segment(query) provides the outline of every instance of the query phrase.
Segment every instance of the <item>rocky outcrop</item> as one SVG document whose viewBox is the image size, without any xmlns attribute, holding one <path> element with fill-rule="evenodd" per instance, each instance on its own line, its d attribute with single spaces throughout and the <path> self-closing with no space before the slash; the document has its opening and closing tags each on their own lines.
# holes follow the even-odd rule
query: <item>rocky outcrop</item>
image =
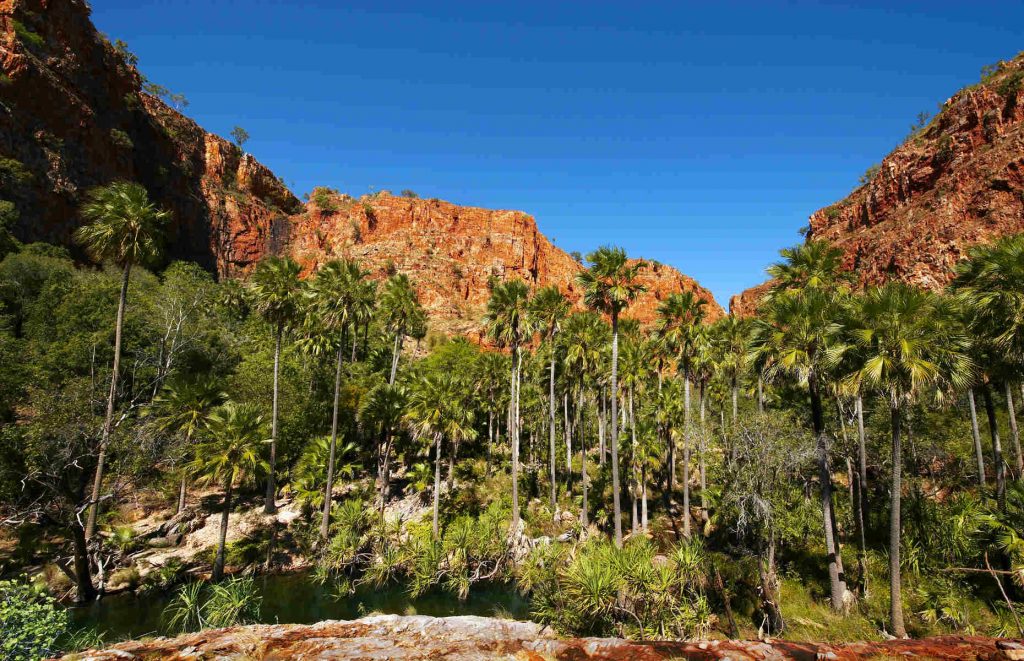
<svg viewBox="0 0 1024 661">
<path fill-rule="evenodd" d="M 936 290 L 952 280 L 954 267 L 971 246 L 1024 231 L 1024 54 L 1009 61 L 1002 62 L 978 84 L 962 89 L 945 102 L 938 115 L 882 160 L 879 166 L 865 175 L 867 181 L 842 200 L 810 215 L 808 239 L 827 239 L 845 251 L 847 267 L 856 274 L 861 284 L 877 284 L 894 278 Z M 730 308 L 741 315 L 750 313 L 762 285 L 735 296 Z"/>
<path fill-rule="evenodd" d="M 0 199 L 14 202 L 20 215 L 14 234 L 23 241 L 46 241 L 71 245 L 71 235 L 80 222 L 78 209 L 88 189 L 119 179 L 140 181 L 160 205 L 174 212 L 166 257 L 194 260 L 223 276 L 243 275 L 266 254 L 291 253 L 310 271 L 334 256 L 357 257 L 380 278 L 393 271 L 405 272 L 414 279 L 434 324 L 449 332 L 478 333 L 491 278 L 521 278 L 533 286 L 556 284 L 573 300 L 580 299 L 574 280 L 580 264 L 541 235 L 532 216 L 516 211 L 495 211 L 383 194 L 355 199 L 319 188 L 304 208 L 271 171 L 228 141 L 208 133 L 149 91 L 125 46 L 112 44 L 93 28 L 85 0 L 0 0 Z M 643 276 L 651 291 L 638 301 L 632 314 L 644 321 L 653 321 L 658 301 L 674 290 L 693 290 L 709 302 L 710 318 L 723 314 L 708 292 L 674 269 L 658 265 Z"/>
<path fill-rule="evenodd" d="M 268 625 L 212 630 L 171 639 L 158 638 L 119 644 L 105 650 L 87 652 L 67 657 L 85 661 L 109 661 L 129 659 L 330 659 L 368 661 L 378 659 L 473 661 L 496 659 L 531 661 L 557 660 L 574 661 L 593 660 L 732 659 L 785 661 L 789 659 L 832 659 L 837 661 L 853 659 L 920 657 L 932 659 L 1018 659 L 1017 653 L 1023 649 L 1018 642 L 959 636 L 876 643 L 825 644 L 776 641 L 632 642 L 619 639 L 564 639 L 538 624 L 469 616 L 440 618 L 413 616 L 380 615 L 349 622 L 327 621 L 312 625 Z"/>
<path fill-rule="evenodd" d="M 15 203 L 19 215 L 14 234 L 25 241 L 46 241 L 71 245 L 71 234 L 80 223 L 79 207 L 88 189 L 120 179 L 141 182 L 160 205 L 174 212 L 167 244 L 168 258 L 187 258 L 226 275 L 260 255 L 279 248 L 289 212 L 297 211 L 301 204 L 268 169 L 224 139 L 208 133 L 160 99 L 146 92 L 144 81 L 133 64 L 134 56 L 98 33 L 90 22 L 88 5 L 82 0 L 0 0 L 0 198 Z"/>
</svg>

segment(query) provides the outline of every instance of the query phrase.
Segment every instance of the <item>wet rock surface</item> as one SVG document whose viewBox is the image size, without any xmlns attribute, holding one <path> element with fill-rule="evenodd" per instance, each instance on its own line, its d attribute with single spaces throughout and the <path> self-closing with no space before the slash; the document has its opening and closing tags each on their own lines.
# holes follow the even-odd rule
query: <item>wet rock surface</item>
<svg viewBox="0 0 1024 661">
<path fill-rule="evenodd" d="M 667 659 L 798 660 L 831 659 L 905 658 L 998 660 L 1020 658 L 1021 642 L 978 637 L 951 636 L 917 640 L 833 644 L 769 641 L 640 642 L 598 638 L 566 639 L 539 624 L 470 616 L 440 618 L 417 616 L 381 615 L 348 622 L 327 621 L 312 625 L 262 625 L 212 630 L 183 636 L 122 643 L 101 651 L 91 651 L 65 657 L 69 659 L 108 661 L 123 659 L 334 659 L 356 661 L 388 659 L 470 661 L 490 659 L 513 659 L 527 661 L 559 660 L 570 661 L 628 659 L 642 661 Z"/>
</svg>

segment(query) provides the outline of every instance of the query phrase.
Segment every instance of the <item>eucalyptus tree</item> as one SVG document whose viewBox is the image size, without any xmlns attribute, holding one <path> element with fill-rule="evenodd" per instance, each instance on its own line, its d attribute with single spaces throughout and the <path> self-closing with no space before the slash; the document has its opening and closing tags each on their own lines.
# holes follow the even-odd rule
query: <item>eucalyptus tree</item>
<svg viewBox="0 0 1024 661">
<path fill-rule="evenodd" d="M 330 448 L 320 530 L 321 540 L 326 542 L 328 537 L 334 478 L 335 458 L 337 443 L 342 368 L 346 330 L 351 328 L 354 343 L 356 333 L 354 321 L 355 308 L 361 296 L 367 274 L 355 260 L 331 260 L 323 265 L 309 284 L 310 313 L 306 317 L 320 328 L 334 346 L 336 357 Z"/>
<path fill-rule="evenodd" d="M 245 477 L 269 469 L 269 465 L 262 457 L 262 446 L 265 442 L 265 420 L 255 405 L 234 403 L 229 401 L 212 411 L 207 418 L 202 435 L 203 440 L 195 447 L 195 457 L 192 463 L 192 471 L 199 475 L 201 481 L 222 485 L 224 491 L 217 550 L 211 578 L 216 582 L 223 576 L 228 523 L 234 484 Z"/>
<path fill-rule="evenodd" d="M 151 202 L 145 188 L 139 184 L 121 181 L 92 190 L 81 209 L 81 216 L 88 222 L 76 231 L 75 238 L 95 260 L 112 262 L 121 269 L 121 284 L 115 321 L 114 350 L 111 378 L 85 530 L 86 539 L 91 538 L 94 532 L 117 396 L 122 348 L 122 338 L 129 283 L 132 268 L 155 259 L 160 253 L 165 225 L 171 214 Z"/>
<path fill-rule="evenodd" d="M 620 315 L 646 288 L 639 280 L 639 274 L 644 265 L 643 261 L 630 261 L 622 248 L 602 247 L 586 256 L 589 267 L 578 274 L 577 279 L 584 292 L 584 301 L 589 308 L 609 316 L 612 330 L 611 344 L 612 348 L 610 378 L 611 420 L 610 438 L 612 461 L 614 529 L 616 546 L 622 547 L 622 533 L 618 454 L 618 348 Z"/>
<path fill-rule="evenodd" d="M 439 506 L 441 475 L 441 465 L 443 460 L 442 443 L 445 438 L 452 442 L 476 438 L 473 410 L 467 399 L 467 384 L 452 374 L 438 371 L 423 376 L 411 384 L 405 419 L 415 434 L 432 440 L 435 447 L 435 469 L 433 495 L 432 526 L 433 538 L 439 539 Z"/>
<path fill-rule="evenodd" d="M 153 401 L 149 411 L 156 421 L 159 429 L 166 432 L 184 434 L 184 447 L 180 449 L 190 454 L 192 443 L 197 433 L 205 423 L 207 415 L 227 398 L 218 381 L 211 377 L 188 378 L 180 376 L 167 382 Z M 176 512 L 181 512 L 185 507 L 189 474 L 187 468 L 182 466 L 181 477 Z"/>
<path fill-rule="evenodd" d="M 538 290 L 529 302 L 528 311 L 532 327 L 539 329 L 543 334 L 544 341 L 550 353 L 548 398 L 549 418 L 549 440 L 550 496 L 552 512 L 556 510 L 557 505 L 556 482 L 556 440 L 556 412 L 555 393 L 556 361 L 557 355 L 555 343 L 555 337 L 563 320 L 569 311 L 569 304 L 557 286 L 546 286 Z M 567 465 L 567 473 L 571 476 L 571 465 Z"/>
<path fill-rule="evenodd" d="M 385 327 L 394 337 L 392 355 L 392 360 L 388 383 L 392 385 L 395 383 L 399 359 L 404 338 L 408 335 L 416 336 L 417 330 L 425 324 L 426 315 L 419 302 L 416 290 L 407 275 L 400 273 L 389 278 L 386 282 L 380 300 L 380 306 Z"/>
<path fill-rule="evenodd" d="M 358 418 L 361 425 L 375 431 L 379 436 L 378 448 L 377 487 L 380 500 L 380 508 L 382 512 L 389 496 L 391 454 L 400 423 L 405 412 L 407 393 L 405 387 L 400 384 L 382 384 L 372 387 L 362 399 L 358 413 Z"/>
<path fill-rule="evenodd" d="M 508 348 L 511 354 L 510 399 L 508 422 L 508 435 L 510 440 L 512 456 L 512 527 L 517 531 L 520 523 L 519 488 L 520 456 L 520 373 L 521 363 L 520 346 L 531 332 L 529 310 L 529 287 L 521 279 L 516 279 L 494 285 L 487 306 L 486 321 L 488 338 L 500 347 Z"/>
<path fill-rule="evenodd" d="M 752 357 L 766 380 L 790 379 L 807 391 L 810 402 L 812 426 L 817 446 L 821 503 L 832 607 L 837 611 L 844 610 L 851 595 L 847 588 L 843 572 L 834 522 L 831 472 L 829 466 L 829 441 L 825 427 L 823 405 L 824 381 L 845 350 L 838 317 L 838 301 L 835 295 L 822 289 L 780 290 L 762 309 L 762 316 L 756 320 L 752 340 Z"/>
<path fill-rule="evenodd" d="M 890 587 L 890 618 L 893 634 L 899 637 L 906 637 L 902 608 L 900 564 L 901 534 L 902 446 L 901 430 L 905 411 L 928 391 L 962 390 L 970 385 L 973 367 L 964 333 L 949 303 L 938 296 L 902 283 L 890 282 L 882 287 L 872 288 L 859 301 L 857 312 L 858 325 L 848 330 L 849 336 L 861 358 L 861 366 L 850 378 L 885 397 L 890 407 L 892 466 L 889 555 Z"/>
<path fill-rule="evenodd" d="M 282 345 L 286 330 L 297 323 L 303 297 L 303 284 L 299 278 L 301 267 L 289 257 L 268 256 L 258 263 L 249 282 L 249 288 L 253 305 L 257 313 L 274 329 L 274 352 L 271 438 L 266 485 L 264 512 L 276 513 L 276 464 L 277 454 L 280 372 Z"/>
</svg>

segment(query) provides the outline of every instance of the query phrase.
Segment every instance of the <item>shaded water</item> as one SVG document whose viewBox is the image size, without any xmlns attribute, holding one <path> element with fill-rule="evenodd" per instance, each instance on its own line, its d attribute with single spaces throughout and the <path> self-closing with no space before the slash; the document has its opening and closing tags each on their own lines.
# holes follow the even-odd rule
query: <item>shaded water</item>
<svg viewBox="0 0 1024 661">
<path fill-rule="evenodd" d="M 476 585 L 466 600 L 460 602 L 456 596 L 443 592 L 432 592 L 412 600 L 401 586 L 390 586 L 382 589 L 360 588 L 354 594 L 336 598 L 331 585 L 321 585 L 312 580 L 309 572 L 256 577 L 256 584 L 262 599 L 260 623 L 286 623 L 305 624 L 330 619 L 341 620 L 354 619 L 373 612 L 395 614 L 445 616 L 459 615 L 504 616 L 527 620 L 529 613 L 529 603 L 514 590 L 500 585 Z M 128 594 L 112 596 L 86 606 L 71 608 L 71 618 L 76 628 L 92 628 L 104 634 L 104 640 L 111 642 L 149 635 L 169 635 L 163 611 L 174 596 L 173 592 L 143 596 Z"/>
</svg>

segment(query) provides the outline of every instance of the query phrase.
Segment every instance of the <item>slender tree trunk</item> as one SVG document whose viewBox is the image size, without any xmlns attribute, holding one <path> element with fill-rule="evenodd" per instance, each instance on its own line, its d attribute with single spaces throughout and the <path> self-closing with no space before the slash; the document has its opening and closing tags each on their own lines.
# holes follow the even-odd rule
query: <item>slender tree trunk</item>
<svg viewBox="0 0 1024 661">
<path fill-rule="evenodd" d="M 809 382 L 809 391 L 812 408 L 812 420 L 817 443 L 817 457 L 821 496 L 821 502 L 830 586 L 831 604 L 833 609 L 842 612 L 845 608 L 845 598 L 848 591 L 842 569 L 837 540 L 835 536 L 831 477 L 828 465 L 828 441 L 824 426 L 823 410 L 816 379 L 813 375 Z"/>
<path fill-rule="evenodd" d="M 982 390 L 993 446 L 994 459 L 996 478 L 996 489 L 997 501 L 1001 510 L 1005 510 L 1005 491 L 1006 487 L 1005 466 L 997 420 L 991 390 L 988 384 L 984 384 Z"/>
<path fill-rule="evenodd" d="M 605 464 L 606 447 L 605 439 L 606 427 L 606 400 L 603 386 L 599 392 L 598 428 L 599 448 L 598 462 L 601 467 Z"/>
<path fill-rule="evenodd" d="M 1009 422 L 1015 454 L 1017 479 L 1021 479 L 1024 474 L 1024 458 L 1022 454 L 1012 389 L 1011 385 L 1007 379 L 1005 386 Z"/>
<path fill-rule="evenodd" d="M 580 393 L 581 437 L 580 441 L 581 455 L 581 474 L 582 506 L 580 516 L 581 525 L 584 529 L 589 525 L 588 516 L 588 483 L 589 479 L 587 469 L 587 449 L 586 440 L 585 409 L 583 405 L 583 393 L 581 388 Z M 601 416 L 599 411 L 598 413 L 599 421 Z"/>
<path fill-rule="evenodd" d="M 332 419 L 332 424 L 328 466 L 320 533 L 321 540 L 326 542 L 329 534 L 330 511 L 332 503 L 338 424 L 340 397 L 340 387 L 342 367 L 342 346 L 340 343 L 337 353 Z M 355 340 L 355 332 L 352 339 Z"/>
<path fill-rule="evenodd" d="M 618 355 L 618 318 L 617 314 L 612 314 L 612 355 L 611 378 L 611 427 L 609 440 L 611 448 L 613 498 L 614 537 L 615 545 L 620 548 L 622 547 L 622 531 L 620 493 L 620 482 L 618 452 L 618 373 L 617 367 Z"/>
<path fill-rule="evenodd" d="M 447 481 L 447 487 L 450 494 L 454 492 L 455 486 L 455 471 L 458 447 L 459 443 L 457 439 L 453 439 L 450 444 L 451 446 L 451 451 Z"/>
<path fill-rule="evenodd" d="M 762 601 L 769 626 L 768 636 L 777 636 L 785 629 L 785 623 L 779 601 L 779 585 L 775 557 L 775 539 L 773 530 L 770 534 L 759 564 L 759 574 L 762 592 Z"/>
<path fill-rule="evenodd" d="M 71 525 L 71 529 L 74 552 L 74 572 L 77 590 L 76 595 L 76 603 L 84 603 L 95 600 L 97 593 L 91 578 L 88 551 L 88 545 L 84 530 L 75 520 Z"/>
<path fill-rule="evenodd" d="M 986 485 L 986 479 L 984 461 L 984 455 L 982 447 L 977 416 L 975 397 L 973 388 L 969 388 L 967 392 L 969 407 L 972 433 L 975 449 L 976 458 L 978 470 L 978 482 L 980 487 L 984 489 Z"/>
<path fill-rule="evenodd" d="M 269 470 L 266 483 L 265 504 L 264 511 L 269 514 L 276 513 L 276 456 L 278 429 L 279 391 L 279 377 L 280 359 L 283 331 L 283 324 L 278 323 L 275 344 L 273 375 L 272 429 L 269 463 Z"/>
<path fill-rule="evenodd" d="M 185 508 L 187 488 L 187 475 L 183 473 L 180 481 L 178 499 L 176 510 L 176 514 L 180 513 Z"/>
<path fill-rule="evenodd" d="M 519 359 L 517 343 L 512 345 L 512 383 L 511 387 L 509 435 L 512 455 L 512 527 L 518 534 L 520 522 L 520 507 L 518 493 L 519 465 L 519 440 L 518 417 L 518 363 Z"/>
<path fill-rule="evenodd" d="M 631 434 L 631 467 L 630 494 L 632 503 L 632 533 L 636 534 L 639 528 L 638 513 L 639 470 L 638 451 L 634 410 L 634 388 L 632 385 L 628 391 L 628 415 Z"/>
<path fill-rule="evenodd" d="M 85 531 L 86 540 L 91 539 L 95 531 L 96 521 L 101 493 L 107 450 L 112 429 L 119 375 L 122 343 L 123 327 L 131 268 L 131 264 L 127 263 L 123 268 L 120 292 L 115 324 L 115 339 L 112 372 L 105 417 L 95 472 L 90 504 Z"/>
<path fill-rule="evenodd" d="M 691 537 L 690 485 L 690 460 L 691 418 L 691 383 L 688 373 L 684 378 L 684 424 L 683 447 L 683 471 L 682 475 L 683 487 L 683 533 L 686 540 Z"/>
<path fill-rule="evenodd" d="M 393 347 L 392 363 L 389 378 L 389 385 L 393 385 L 396 378 L 400 352 L 400 341 L 403 331 L 400 329 L 396 331 Z"/>
<path fill-rule="evenodd" d="M 641 464 L 641 526 L 644 533 L 648 532 L 648 500 L 647 477 L 647 468 L 646 464 Z"/>
<path fill-rule="evenodd" d="M 705 423 L 705 406 L 706 398 L 705 387 L 702 383 L 700 390 L 700 436 L 698 448 L 698 455 L 700 490 L 700 505 L 702 512 L 702 521 L 707 511 L 707 506 L 705 494 L 706 490 L 706 445 L 707 433 Z"/>
<path fill-rule="evenodd" d="M 351 323 L 351 333 L 352 337 L 351 348 L 350 363 L 355 363 L 357 359 L 358 331 L 355 323 Z M 341 344 L 344 346 L 344 343 Z M 340 346 L 339 349 L 340 352 Z"/>
<path fill-rule="evenodd" d="M 732 399 L 732 424 L 735 425 L 738 419 L 738 386 L 736 378 L 734 376 L 732 383 L 731 393 Z"/>
<path fill-rule="evenodd" d="M 572 426 L 570 421 L 568 392 L 565 392 L 563 399 L 564 423 L 564 430 L 566 457 L 566 490 L 567 496 L 571 498 L 572 492 L 572 467 L 571 463 L 572 451 Z"/>
<path fill-rule="evenodd" d="M 392 441 L 391 429 L 385 428 L 381 446 L 378 473 L 378 490 L 380 497 L 380 512 L 383 513 L 389 496 L 390 478 L 390 457 Z"/>
<path fill-rule="evenodd" d="M 230 476 L 225 481 L 225 490 L 220 525 L 218 547 L 214 565 L 212 572 L 212 580 L 215 582 L 219 581 L 223 576 L 225 564 L 225 552 L 233 485 Z"/>
<path fill-rule="evenodd" d="M 867 492 L 867 462 L 866 439 L 863 411 L 863 401 L 862 396 L 858 393 L 856 400 L 856 409 L 858 432 L 858 466 L 860 482 L 860 504 L 862 512 L 866 518 L 868 509 Z"/>
<path fill-rule="evenodd" d="M 432 534 L 435 541 L 439 539 L 439 500 L 441 480 L 441 468 L 442 458 L 441 435 L 435 433 L 435 470 L 433 496 L 432 523 Z"/>
<path fill-rule="evenodd" d="M 858 471 L 854 471 L 852 460 L 847 456 L 848 479 L 850 483 L 852 508 L 859 545 L 857 560 L 858 570 L 863 596 L 867 595 L 866 545 L 865 518 L 863 507 L 862 485 Z"/>
<path fill-rule="evenodd" d="M 907 636 L 903 619 L 901 591 L 900 557 L 901 525 L 902 452 L 900 431 L 901 421 L 901 413 L 898 407 L 891 406 L 892 445 L 892 474 L 889 559 L 890 563 L 890 617 L 893 635 L 901 639 Z"/>
<path fill-rule="evenodd" d="M 491 472 L 492 454 L 492 449 L 494 441 L 494 428 L 493 421 L 494 415 L 493 410 L 488 410 L 488 440 L 486 454 L 486 465 L 485 474 L 488 478 Z"/>
<path fill-rule="evenodd" d="M 759 374 L 757 381 L 757 395 L 758 413 L 763 415 L 764 411 L 764 402 L 763 383 L 763 379 Z"/>
<path fill-rule="evenodd" d="M 550 444 L 549 451 L 550 493 L 551 509 L 553 514 L 557 511 L 556 458 L 556 428 L 555 395 L 555 354 L 554 347 L 551 346 L 552 353 L 549 368 L 549 438 Z"/>
</svg>

